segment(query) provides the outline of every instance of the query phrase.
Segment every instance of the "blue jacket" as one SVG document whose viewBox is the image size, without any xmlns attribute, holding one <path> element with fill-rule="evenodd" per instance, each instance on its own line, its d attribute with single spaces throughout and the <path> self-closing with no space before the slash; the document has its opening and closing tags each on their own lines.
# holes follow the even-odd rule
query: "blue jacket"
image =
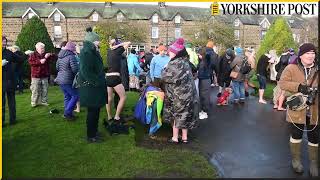
<svg viewBox="0 0 320 180">
<path fill-rule="evenodd" d="M 140 72 L 143 71 L 139 64 L 138 57 L 137 55 L 130 53 L 127 59 L 127 60 L 129 75 L 132 75 L 139 76 Z"/>
<path fill-rule="evenodd" d="M 205 61 L 201 60 L 200 62 L 199 60 L 198 78 L 201 79 L 209 79 L 212 77 L 213 73 L 213 71 L 217 71 L 215 72 L 218 73 L 218 65 L 219 63 L 218 56 L 214 51 L 212 48 L 207 48 L 206 46 L 206 54 Z"/>
<path fill-rule="evenodd" d="M 55 80 L 59 85 L 64 84 L 72 84 L 74 79 L 75 74 L 79 71 L 79 66 L 78 62 L 74 53 L 68 50 L 61 50 L 58 55 L 58 59 L 56 63 L 56 68 L 58 72 L 57 77 Z"/>
<path fill-rule="evenodd" d="M 157 78 L 161 78 L 161 72 L 166 65 L 167 65 L 170 60 L 169 56 L 165 55 L 164 56 L 159 55 L 155 56 L 154 56 L 151 61 L 150 66 L 150 76 L 153 81 L 155 77 Z"/>
</svg>

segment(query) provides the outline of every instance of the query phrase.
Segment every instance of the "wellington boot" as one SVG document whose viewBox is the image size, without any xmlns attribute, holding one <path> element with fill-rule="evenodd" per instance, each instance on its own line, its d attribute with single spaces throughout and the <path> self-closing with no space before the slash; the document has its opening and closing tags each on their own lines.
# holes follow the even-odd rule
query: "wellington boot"
<svg viewBox="0 0 320 180">
<path fill-rule="evenodd" d="M 308 149 L 309 161 L 309 165 L 310 167 L 309 171 L 311 176 L 313 177 L 317 177 L 318 175 L 318 147 L 314 146 L 312 146 L 308 145 Z"/>
<path fill-rule="evenodd" d="M 303 173 L 303 166 L 301 162 L 301 143 L 291 143 L 290 141 L 290 147 L 292 159 L 292 166 L 293 168 L 296 173 Z"/>
</svg>

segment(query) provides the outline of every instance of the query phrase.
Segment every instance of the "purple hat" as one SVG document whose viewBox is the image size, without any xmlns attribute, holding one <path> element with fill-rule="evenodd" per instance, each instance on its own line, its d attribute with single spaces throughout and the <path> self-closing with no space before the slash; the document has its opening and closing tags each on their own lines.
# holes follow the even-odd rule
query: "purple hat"
<svg viewBox="0 0 320 180">
<path fill-rule="evenodd" d="M 71 52 L 76 52 L 76 47 L 75 43 L 71 42 L 67 42 L 66 46 L 63 48 L 66 50 L 73 51 Z"/>
<path fill-rule="evenodd" d="M 169 46 L 168 52 L 171 52 L 175 54 L 179 54 L 177 53 L 179 52 L 185 48 L 184 45 L 184 39 L 182 38 L 177 39 L 171 46 Z"/>
</svg>

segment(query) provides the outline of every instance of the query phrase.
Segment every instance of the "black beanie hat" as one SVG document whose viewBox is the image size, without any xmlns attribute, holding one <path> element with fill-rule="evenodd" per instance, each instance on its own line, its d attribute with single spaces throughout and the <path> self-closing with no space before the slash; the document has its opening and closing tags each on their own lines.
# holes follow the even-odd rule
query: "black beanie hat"
<svg viewBox="0 0 320 180">
<path fill-rule="evenodd" d="M 298 57 L 299 57 L 306 53 L 311 51 L 316 52 L 316 47 L 311 43 L 305 43 L 299 47 Z"/>
</svg>

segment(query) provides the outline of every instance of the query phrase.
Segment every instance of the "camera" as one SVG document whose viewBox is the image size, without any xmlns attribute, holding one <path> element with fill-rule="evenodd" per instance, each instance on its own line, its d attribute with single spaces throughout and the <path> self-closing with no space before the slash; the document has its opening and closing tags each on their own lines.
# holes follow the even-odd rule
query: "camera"
<svg viewBox="0 0 320 180">
<path fill-rule="evenodd" d="M 308 94 L 307 98 L 307 102 L 306 102 L 309 106 L 314 104 L 315 102 L 318 91 L 318 89 L 316 88 L 310 88 Z"/>
</svg>

